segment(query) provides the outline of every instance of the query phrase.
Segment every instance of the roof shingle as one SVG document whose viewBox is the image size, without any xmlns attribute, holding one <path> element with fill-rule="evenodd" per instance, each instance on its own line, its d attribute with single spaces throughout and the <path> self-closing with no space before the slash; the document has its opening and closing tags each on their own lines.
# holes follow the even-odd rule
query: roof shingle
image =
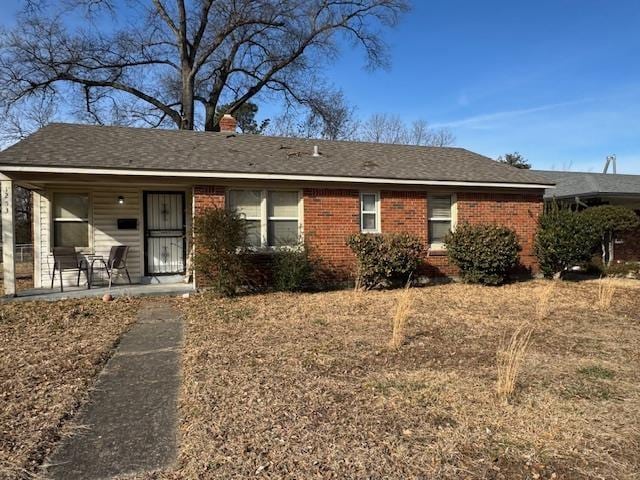
<svg viewBox="0 0 640 480">
<path fill-rule="evenodd" d="M 432 181 L 484 182 L 552 185 L 552 181 L 539 174 L 503 165 L 489 158 L 461 148 L 447 147 L 426 147 L 359 142 L 333 141 L 221 133 L 65 124 L 49 124 L 29 137 L 0 153 L 0 171 L 2 165 L 155 170 L 171 171 L 248 173 L 333 176 Z M 318 145 L 321 156 L 312 156 L 314 145 Z"/>
<path fill-rule="evenodd" d="M 577 196 L 620 195 L 640 195 L 640 175 L 616 174 L 610 174 L 583 172 L 549 171 L 535 171 L 538 173 L 550 179 L 556 183 L 556 188 L 545 190 L 545 198 L 571 198 Z"/>
</svg>

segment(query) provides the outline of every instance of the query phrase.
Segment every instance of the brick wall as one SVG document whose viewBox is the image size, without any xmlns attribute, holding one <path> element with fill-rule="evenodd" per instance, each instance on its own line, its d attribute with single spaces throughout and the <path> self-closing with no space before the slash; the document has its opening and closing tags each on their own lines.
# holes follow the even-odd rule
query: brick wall
<svg viewBox="0 0 640 480">
<path fill-rule="evenodd" d="M 303 192 L 304 212 L 304 235 L 314 254 L 320 261 L 326 275 L 339 279 L 352 278 L 354 270 L 354 258 L 345 241 L 351 234 L 359 232 L 360 210 L 358 189 L 304 188 Z M 538 217 L 543 211 L 542 195 L 527 194 L 477 193 L 462 192 L 457 194 L 457 222 L 494 223 L 510 227 L 515 231 L 522 247 L 521 258 L 523 269 L 536 272 L 536 267 L 533 246 Z M 381 228 L 383 233 L 406 232 L 419 236 L 427 244 L 427 192 L 395 191 L 380 191 Z M 195 214 L 207 208 L 224 206 L 224 187 L 196 186 L 195 191 Z M 455 268 L 451 267 L 444 252 L 430 252 L 420 273 L 432 277 L 456 274 Z"/>
<path fill-rule="evenodd" d="M 225 191 L 224 187 L 210 186 L 194 186 L 194 208 L 195 216 L 210 208 L 223 208 L 225 204 Z"/>
<path fill-rule="evenodd" d="M 458 207 L 458 222 L 467 222 L 473 224 L 490 222 L 505 226 L 514 230 L 518 238 L 522 250 L 520 254 L 521 263 L 524 268 L 535 272 L 537 268 L 536 259 L 534 253 L 534 242 L 538 218 L 544 209 L 541 195 L 482 193 L 461 193 L 457 195 Z"/>
<path fill-rule="evenodd" d="M 353 255 L 346 244 L 346 239 L 352 234 L 360 231 L 360 207 L 359 192 L 355 190 L 306 188 L 303 192 L 304 218 L 304 232 L 305 240 L 311 248 L 313 255 L 321 261 L 325 277 L 341 279 L 350 277 L 353 270 Z"/>
<path fill-rule="evenodd" d="M 619 233 L 617 236 L 623 243 L 616 243 L 614 246 L 614 260 L 621 261 L 640 261 L 640 228 L 632 231 Z"/>
</svg>

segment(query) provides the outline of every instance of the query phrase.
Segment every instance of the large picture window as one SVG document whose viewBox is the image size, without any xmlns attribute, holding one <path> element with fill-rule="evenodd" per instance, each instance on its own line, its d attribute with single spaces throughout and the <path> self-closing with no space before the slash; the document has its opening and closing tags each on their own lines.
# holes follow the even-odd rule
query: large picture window
<svg viewBox="0 0 640 480">
<path fill-rule="evenodd" d="M 447 234 L 455 228 L 454 219 L 454 214 L 455 198 L 451 195 L 434 195 L 428 197 L 428 221 L 429 229 L 428 234 L 429 238 L 429 242 L 432 247 L 440 248 L 444 247 L 444 240 Z"/>
<path fill-rule="evenodd" d="M 68 246 L 80 248 L 85 248 L 89 247 L 89 195 L 86 193 L 64 193 L 56 192 L 53 196 L 53 245 L 57 247 L 60 246 Z"/>
<path fill-rule="evenodd" d="M 253 247 L 271 247 L 292 246 L 298 243 L 300 234 L 299 203 L 299 191 L 261 190 L 230 190 L 228 196 L 229 208 L 240 213 L 247 222 L 249 244 Z"/>
</svg>

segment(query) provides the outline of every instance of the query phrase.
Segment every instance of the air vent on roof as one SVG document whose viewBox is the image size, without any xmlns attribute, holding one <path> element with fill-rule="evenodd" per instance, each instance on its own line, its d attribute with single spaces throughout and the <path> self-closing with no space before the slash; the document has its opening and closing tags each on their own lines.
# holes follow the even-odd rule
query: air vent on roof
<svg viewBox="0 0 640 480">
<path fill-rule="evenodd" d="M 314 145 L 313 149 L 313 153 L 312 156 L 314 157 L 318 157 L 320 156 L 319 149 L 317 145 Z"/>
</svg>

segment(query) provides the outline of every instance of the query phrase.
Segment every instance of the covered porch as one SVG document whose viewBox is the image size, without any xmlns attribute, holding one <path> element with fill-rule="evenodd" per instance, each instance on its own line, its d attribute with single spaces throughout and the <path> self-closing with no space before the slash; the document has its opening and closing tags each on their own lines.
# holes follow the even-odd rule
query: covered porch
<svg viewBox="0 0 640 480">
<path fill-rule="evenodd" d="M 54 301 L 68 299 L 101 298 L 107 293 L 111 294 L 114 298 L 125 297 L 177 296 L 195 292 L 195 286 L 191 283 L 162 283 L 158 284 L 152 284 L 114 285 L 110 288 L 107 286 L 101 286 L 88 289 L 84 286 L 78 287 L 69 287 L 63 292 L 56 288 L 31 288 L 18 291 L 15 296 L 4 297 L 3 301 Z"/>
<path fill-rule="evenodd" d="M 192 292 L 195 286 L 189 258 L 192 214 L 192 185 L 165 178 L 78 174 L 10 172 L 1 176 L 2 212 L 2 279 L 5 298 L 55 299 L 103 296 L 108 291 L 109 277 L 112 282 L 111 295 L 147 295 Z M 32 284 L 25 287 L 16 270 L 14 190 L 17 185 L 31 190 L 33 259 Z M 123 262 L 112 263 L 116 247 L 127 247 Z"/>
</svg>

